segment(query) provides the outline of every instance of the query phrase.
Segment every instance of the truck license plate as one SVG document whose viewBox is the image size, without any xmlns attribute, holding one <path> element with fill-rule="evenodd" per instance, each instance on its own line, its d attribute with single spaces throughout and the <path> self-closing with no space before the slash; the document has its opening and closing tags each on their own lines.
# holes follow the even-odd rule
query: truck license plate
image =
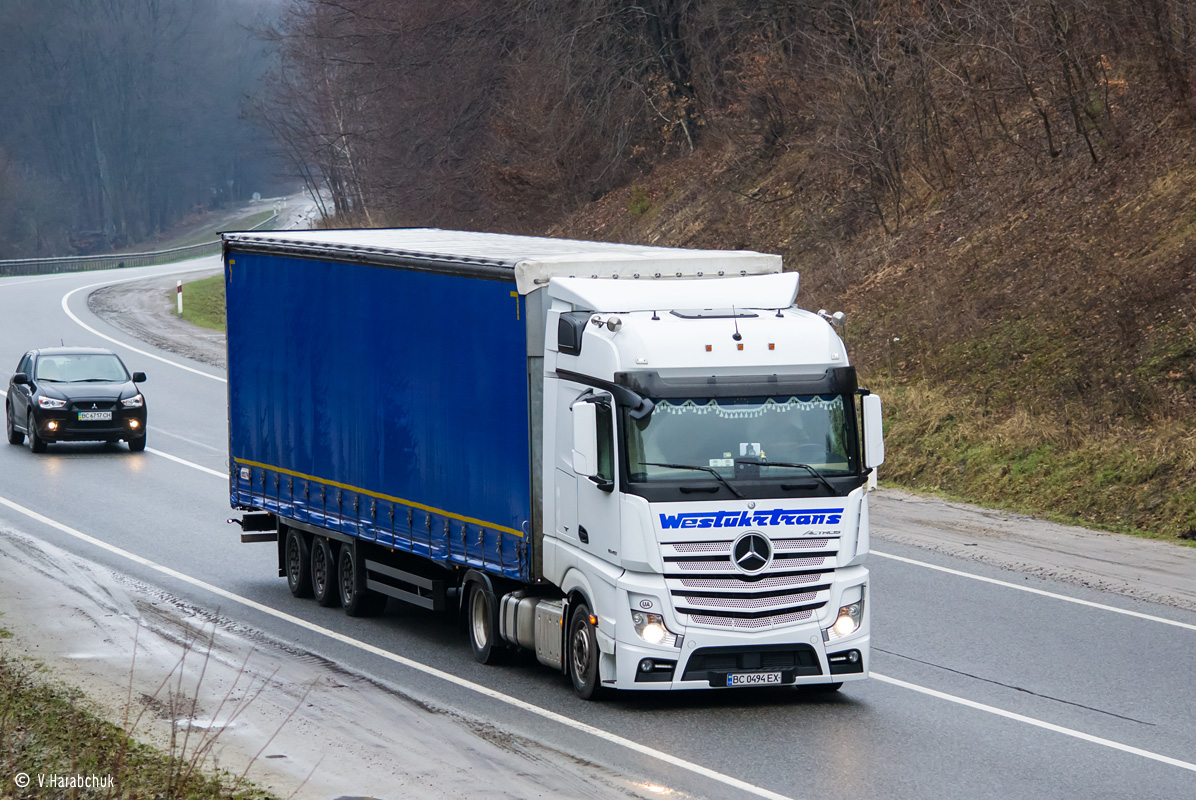
<svg viewBox="0 0 1196 800">
<path fill-rule="evenodd" d="M 782 672 L 757 672 L 755 673 L 737 673 L 728 674 L 726 678 L 728 687 L 739 686 L 748 686 L 782 684 Z"/>
<path fill-rule="evenodd" d="M 78 421 L 107 421 L 112 419 L 112 411 L 78 411 Z"/>
</svg>

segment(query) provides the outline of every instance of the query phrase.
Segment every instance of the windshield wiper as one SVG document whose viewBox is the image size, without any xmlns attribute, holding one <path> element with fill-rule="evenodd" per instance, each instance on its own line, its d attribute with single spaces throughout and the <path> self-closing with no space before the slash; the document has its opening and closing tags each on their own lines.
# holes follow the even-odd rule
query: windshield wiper
<svg viewBox="0 0 1196 800">
<path fill-rule="evenodd" d="M 788 462 L 764 461 L 759 461 L 757 466 L 767 467 L 768 466 L 804 469 L 808 471 L 822 483 L 834 496 L 839 495 L 837 491 L 818 470 L 807 464 Z"/>
<path fill-rule="evenodd" d="M 76 379 L 68 382 L 74 383 L 77 382 L 116 382 L 111 379 L 101 378 L 89 378 L 85 379 Z"/>
<path fill-rule="evenodd" d="M 708 467 L 668 463 L 650 462 L 637 462 L 643 466 L 654 466 L 677 469 L 683 469 L 707 472 L 712 475 L 721 483 L 740 499 L 744 499 L 744 495 L 737 490 L 712 467 Z"/>
</svg>

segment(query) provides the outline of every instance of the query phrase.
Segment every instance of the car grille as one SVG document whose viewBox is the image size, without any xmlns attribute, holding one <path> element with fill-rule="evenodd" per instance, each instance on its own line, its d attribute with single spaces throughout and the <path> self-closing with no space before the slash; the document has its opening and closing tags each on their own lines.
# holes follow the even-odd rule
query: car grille
<svg viewBox="0 0 1196 800">
<path fill-rule="evenodd" d="M 748 575 L 736 568 L 732 560 L 733 539 L 669 542 L 660 545 L 665 567 L 665 577 L 676 612 L 689 616 L 689 624 L 734 629 L 757 629 L 782 626 L 807 621 L 829 601 L 829 592 L 838 553 L 839 537 L 833 536 L 771 538 L 773 553 L 772 562 L 759 574 Z"/>
<path fill-rule="evenodd" d="M 78 400 L 68 403 L 64 410 L 68 412 L 66 427 L 71 430 L 108 429 L 120 424 L 119 419 L 118 402 L 111 400 L 98 400 Z M 76 412 L 86 412 L 89 411 L 112 411 L 112 420 L 78 420 Z"/>
</svg>

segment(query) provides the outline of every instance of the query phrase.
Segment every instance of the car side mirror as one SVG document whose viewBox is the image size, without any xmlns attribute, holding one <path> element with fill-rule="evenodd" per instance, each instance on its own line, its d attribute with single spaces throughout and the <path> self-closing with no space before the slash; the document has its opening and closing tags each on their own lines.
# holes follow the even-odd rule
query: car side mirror
<svg viewBox="0 0 1196 800">
<path fill-rule="evenodd" d="M 874 394 L 863 396 L 864 447 L 865 453 L 865 465 L 868 469 L 880 466 L 884 461 L 883 427 L 882 423 L 881 402 L 880 398 Z"/>
<path fill-rule="evenodd" d="M 594 477 L 598 474 L 597 440 L 597 406 L 592 403 L 583 401 L 572 404 L 572 413 L 573 440 L 572 459 L 574 473 L 584 477 Z"/>
<path fill-rule="evenodd" d="M 30 383 L 27 373 L 19 372 L 14 374 L 11 382 L 16 385 L 26 385 Z"/>
<path fill-rule="evenodd" d="M 132 375 L 132 381 L 135 383 L 141 383 L 146 381 L 148 376 L 143 372 L 134 372 Z"/>
</svg>

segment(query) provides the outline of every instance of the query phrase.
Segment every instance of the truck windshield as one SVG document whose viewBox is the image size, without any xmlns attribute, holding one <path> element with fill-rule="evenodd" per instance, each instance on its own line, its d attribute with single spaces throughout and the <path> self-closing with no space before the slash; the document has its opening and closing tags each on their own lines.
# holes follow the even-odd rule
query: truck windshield
<svg viewBox="0 0 1196 800">
<path fill-rule="evenodd" d="M 744 475 L 743 466 L 779 462 L 790 465 L 751 470 L 752 477 L 764 480 L 816 480 L 807 466 L 826 476 L 855 475 L 859 470 L 851 419 L 842 394 L 804 397 L 655 399 L 652 412 L 640 420 L 625 418 L 628 477 L 633 482 L 702 480 L 700 472 L 678 468 L 682 465 L 715 471 L 728 481 Z"/>
</svg>

